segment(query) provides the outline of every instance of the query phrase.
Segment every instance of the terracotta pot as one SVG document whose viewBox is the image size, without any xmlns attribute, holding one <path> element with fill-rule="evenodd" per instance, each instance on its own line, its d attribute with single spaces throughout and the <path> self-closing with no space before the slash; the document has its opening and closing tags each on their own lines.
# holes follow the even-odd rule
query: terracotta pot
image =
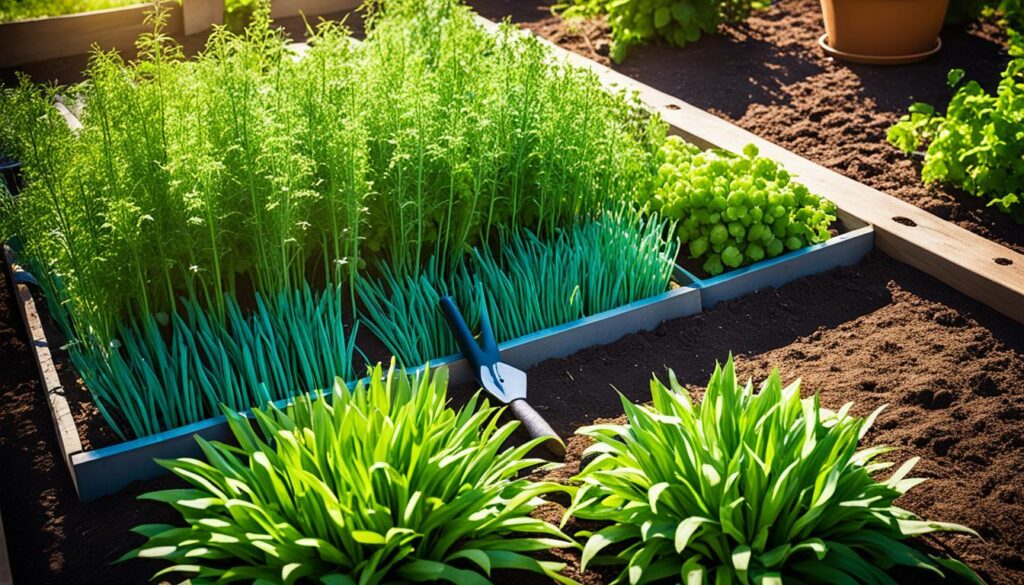
<svg viewBox="0 0 1024 585">
<path fill-rule="evenodd" d="M 948 0 L 821 0 L 828 46 L 838 52 L 855 56 L 889 58 L 919 55 L 927 56 L 933 49 L 937 49 L 938 39 L 948 5 Z"/>
</svg>

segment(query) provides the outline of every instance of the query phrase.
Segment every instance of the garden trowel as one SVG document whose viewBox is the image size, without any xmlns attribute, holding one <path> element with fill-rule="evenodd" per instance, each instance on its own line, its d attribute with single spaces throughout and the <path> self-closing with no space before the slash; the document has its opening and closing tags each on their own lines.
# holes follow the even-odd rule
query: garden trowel
<svg viewBox="0 0 1024 585">
<path fill-rule="evenodd" d="M 453 299 L 447 296 L 440 299 L 441 309 L 476 380 L 485 390 L 502 402 L 508 404 L 511 412 L 521 422 L 531 438 L 549 437 L 544 444 L 555 456 L 564 457 L 565 445 L 549 425 L 527 402 L 527 378 L 526 373 L 503 362 L 491 328 L 486 303 L 483 303 L 481 319 L 481 339 L 479 345 L 475 340 Z"/>
</svg>

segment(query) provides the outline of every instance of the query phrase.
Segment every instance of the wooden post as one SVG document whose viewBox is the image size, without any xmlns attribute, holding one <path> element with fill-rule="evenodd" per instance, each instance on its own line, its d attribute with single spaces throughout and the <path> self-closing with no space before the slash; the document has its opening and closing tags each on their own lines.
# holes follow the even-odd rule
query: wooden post
<svg viewBox="0 0 1024 585">
<path fill-rule="evenodd" d="M 183 31 L 185 35 L 191 35 L 203 32 L 210 29 L 214 25 L 221 25 L 224 21 L 224 0 L 183 0 Z"/>
</svg>

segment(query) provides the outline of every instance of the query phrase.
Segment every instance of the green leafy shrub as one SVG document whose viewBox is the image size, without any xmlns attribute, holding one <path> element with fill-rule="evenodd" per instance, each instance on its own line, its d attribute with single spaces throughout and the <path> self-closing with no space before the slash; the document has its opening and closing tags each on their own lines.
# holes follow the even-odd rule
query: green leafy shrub
<svg viewBox="0 0 1024 585">
<path fill-rule="evenodd" d="M 965 24 L 982 17 L 997 19 L 1002 22 L 1017 30 L 1024 30 L 1024 2 L 1020 0 L 950 0 L 946 15 L 946 24 Z"/>
<path fill-rule="evenodd" d="M 611 56 L 614 61 L 621 62 L 625 57 L 629 47 L 634 44 L 660 40 L 679 47 L 698 40 L 702 34 L 715 32 L 721 23 L 742 21 L 752 10 L 764 8 L 770 5 L 770 1 L 752 0 L 575 0 L 556 6 L 568 18 L 581 16 L 588 17 L 604 13 L 611 28 L 613 37 Z"/>
<path fill-rule="evenodd" d="M 972 194 L 988 199 L 988 205 L 1008 214 L 1019 223 L 1024 223 L 1024 36 L 1011 32 L 1010 53 L 1014 57 L 1003 72 L 995 95 L 989 94 L 974 80 L 959 88 L 947 107 L 945 115 L 938 114 L 933 106 L 922 103 L 912 105 L 908 114 L 888 131 L 888 141 L 901 150 L 909 153 L 927 145 L 921 175 L 925 182 L 941 181 L 954 185 Z M 963 70 L 952 70 L 948 76 L 949 85 L 956 86 L 964 76 Z"/>
<path fill-rule="evenodd" d="M 669 137 L 660 149 L 656 160 L 660 165 L 651 197 L 647 202 L 651 209 L 680 222 L 677 232 L 692 258 L 702 261 L 704 270 L 713 275 L 809 245 L 826 241 L 832 236 L 828 228 L 835 220 L 836 207 L 829 201 L 812 193 L 803 185 L 792 180 L 788 172 L 772 160 L 757 156 L 757 148 L 748 144 L 742 156 L 719 150 L 703 151 L 677 137 Z"/>
<path fill-rule="evenodd" d="M 441 296 L 452 295 L 468 318 L 469 327 L 475 328 L 485 301 L 497 341 L 506 341 L 666 292 L 673 272 L 677 243 L 665 237 L 673 225 L 656 217 L 644 218 L 627 209 L 606 213 L 603 217 L 566 228 L 545 241 L 529 230 L 504 232 L 495 251 L 479 246 L 448 276 L 440 271 L 435 257 L 420 274 L 401 273 L 382 264 L 382 280 L 359 277 L 358 289 L 365 306 L 364 321 L 404 365 L 413 366 L 458 352 L 456 341 L 437 306 Z"/>
<path fill-rule="evenodd" d="M 751 383 L 738 384 L 731 357 L 723 367 L 717 366 L 700 404 L 695 404 L 670 372 L 670 388 L 655 380 L 651 384 L 653 407 L 647 408 L 622 399 L 628 423 L 596 425 L 577 431 L 596 440 L 584 456 L 597 455 L 576 478 L 580 483 L 568 515 L 612 523 L 589 536 L 582 555 L 583 566 L 599 561 L 626 564 L 616 582 L 647 583 L 663 577 L 686 583 L 896 583 L 886 572 L 898 564 L 928 571 L 941 578 L 947 570 L 979 580 L 966 566 L 955 560 L 931 557 L 904 543 L 909 538 L 938 531 L 974 532 L 964 526 L 923 520 L 893 505 L 895 499 L 924 480 L 907 477 L 917 458 L 907 461 L 884 482 L 871 476 L 893 464 L 875 460 L 892 449 L 880 446 L 856 449 L 880 409 L 866 419 L 849 415 L 850 403 L 835 412 L 820 407 L 817 395 L 801 400 L 799 382 L 783 388 L 778 373 L 774 371 L 755 395 Z M 600 554 L 612 546 L 612 555 Z"/>
<path fill-rule="evenodd" d="M 192 583 L 228 582 L 293 583 L 311 579 L 329 585 L 443 581 L 472 584 L 487 583 L 491 569 L 524 569 L 565 582 L 559 563 L 538 561 L 522 553 L 574 545 L 558 528 L 528 515 L 542 502 L 541 495 L 565 489 L 556 484 L 519 479 L 520 472 L 543 462 L 523 457 L 538 441 L 507 449 L 502 447 L 518 423 L 498 424 L 499 410 L 474 397 L 459 412 L 446 407 L 446 374 L 443 370 L 412 378 L 392 369 L 385 375 L 378 364 L 367 387 L 361 383 L 351 392 L 339 383 L 330 399 L 303 396 L 283 411 L 272 407 L 255 411 L 256 429 L 246 417 L 224 409 L 239 447 L 199 440 L 207 461 L 180 459 L 161 463 L 192 486 L 146 494 L 143 498 L 166 503 L 182 514 L 186 526 L 144 525 L 134 529 L 149 540 L 123 558 L 160 558 L 174 563 L 162 573 L 176 572 L 192 577 Z"/>
</svg>

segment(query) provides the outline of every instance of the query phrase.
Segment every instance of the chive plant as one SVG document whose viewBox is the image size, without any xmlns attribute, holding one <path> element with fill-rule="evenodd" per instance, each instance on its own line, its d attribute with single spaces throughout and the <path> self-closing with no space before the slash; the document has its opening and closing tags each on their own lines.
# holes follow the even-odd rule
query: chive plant
<svg viewBox="0 0 1024 585">
<path fill-rule="evenodd" d="M 436 256 L 427 263 L 427 269 L 416 275 L 384 264 L 380 266 L 380 279 L 362 276 L 357 280 L 365 324 L 405 366 L 414 366 L 458 352 L 457 344 L 437 306 L 441 297 L 451 295 L 460 306 L 471 329 L 477 326 L 482 304 L 486 303 L 496 338 L 500 342 L 519 337 L 659 294 L 668 290 L 678 243 L 664 234 L 674 232 L 674 225 L 655 216 L 643 218 L 626 209 L 606 212 L 599 218 L 567 227 L 545 240 L 528 230 L 506 231 L 499 236 L 496 248 L 479 246 L 450 273 L 441 271 Z"/>
<path fill-rule="evenodd" d="M 207 319 L 226 349 L 207 358 L 236 373 L 249 367 L 235 347 L 247 346 L 240 323 L 261 312 L 251 299 L 285 299 L 296 304 L 278 314 L 307 314 L 322 301 L 340 304 L 330 311 L 317 311 L 314 331 L 339 329 L 342 310 L 351 317 L 358 305 L 356 280 L 369 261 L 389 264 L 397 278 L 433 271 L 450 280 L 471 248 L 491 249 L 504 234 L 528 228 L 541 239 L 557 238 L 561 230 L 638 197 L 634 192 L 652 172 L 653 155 L 666 130 L 660 120 L 638 113 L 635 99 L 606 92 L 594 75 L 554 61 L 539 41 L 519 35 L 508 25 L 495 36 L 478 28 L 469 9 L 456 0 L 398 0 L 372 8 L 366 42 L 355 44 L 341 24 L 322 25 L 314 34 L 306 58 L 293 59 L 282 33 L 272 28 L 264 6 L 243 34 L 218 28 L 199 57 L 189 61 L 164 30 L 168 13 L 159 6 L 150 17 L 153 30 L 140 38 L 138 60 L 126 62 L 114 52 L 94 52 L 83 84 L 70 88 L 41 88 L 23 80 L 0 96 L 2 146 L 24 162 L 27 189 L 0 219 L 4 237 L 18 235 L 25 264 L 33 267 L 109 420 L 124 436 L 150 433 L 208 415 L 216 401 L 234 404 L 266 399 L 255 382 L 239 393 L 188 365 L 176 339 L 194 335 L 192 324 Z M 51 105 L 57 91 L 82 100 L 81 131 L 71 132 Z M 175 383 L 141 374 L 162 360 L 177 373 Z M 282 371 L 298 371 L 300 350 L 280 349 Z M 278 387 L 312 391 L 305 381 L 282 375 Z M 171 401 L 170 393 L 193 393 Z"/>
</svg>

